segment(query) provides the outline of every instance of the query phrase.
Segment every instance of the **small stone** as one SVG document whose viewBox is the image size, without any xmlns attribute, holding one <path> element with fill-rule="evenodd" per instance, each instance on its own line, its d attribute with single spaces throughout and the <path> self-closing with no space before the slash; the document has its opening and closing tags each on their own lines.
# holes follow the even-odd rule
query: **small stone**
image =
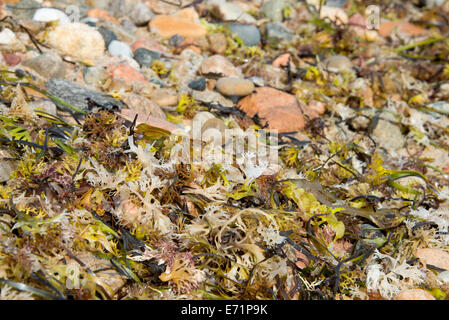
<svg viewBox="0 0 449 320">
<path fill-rule="evenodd" d="M 50 32 L 48 40 L 50 45 L 65 54 L 67 54 L 80 59 L 88 59 L 95 60 L 103 55 L 105 48 L 105 43 L 100 33 L 93 28 L 81 23 L 69 23 L 71 24 L 60 25 Z"/>
<path fill-rule="evenodd" d="M 122 19 L 120 23 L 121 26 L 126 30 L 131 33 L 136 33 L 138 29 L 136 25 L 131 21 L 127 19 Z"/>
<path fill-rule="evenodd" d="M 225 77 L 227 78 L 221 78 L 217 81 L 216 86 L 217 90 L 224 95 L 229 96 L 246 96 L 252 93 L 254 89 L 254 85 L 251 81 L 239 78 Z"/>
<path fill-rule="evenodd" d="M 8 151 L 4 150 L 0 150 L 0 183 L 6 182 L 8 181 L 11 174 L 11 173 L 17 169 L 17 161 L 13 161 L 14 157 Z"/>
<path fill-rule="evenodd" d="M 131 47 L 134 53 L 137 49 L 142 48 L 144 48 L 153 51 L 161 52 L 165 52 L 166 50 L 158 41 L 154 39 L 142 38 L 138 38 L 137 40 L 132 43 Z"/>
<path fill-rule="evenodd" d="M 106 79 L 106 71 L 103 67 L 95 66 L 94 67 L 90 67 L 86 68 L 83 74 L 85 82 L 91 85 L 101 85 Z"/>
<path fill-rule="evenodd" d="M 221 55 L 213 55 L 203 60 L 202 64 L 200 68 L 200 73 L 204 75 L 210 75 L 210 74 L 219 76 L 238 77 L 242 77 L 241 71 L 234 66 L 231 62 Z"/>
<path fill-rule="evenodd" d="M 240 7 L 233 3 L 222 0 L 209 0 L 207 3 L 207 8 L 212 11 L 213 15 L 220 20 L 225 22 L 230 21 L 237 21 L 249 23 L 253 23 L 257 21 L 250 15 L 244 12 Z"/>
<path fill-rule="evenodd" d="M 441 280 L 446 283 L 449 283 L 449 271 L 444 271 L 440 273 L 439 273 L 437 277 Z"/>
<path fill-rule="evenodd" d="M 246 46 L 256 46 L 260 43 L 261 37 L 259 30 L 256 26 L 252 25 L 244 24 L 230 24 L 230 28 L 231 32 L 237 35 L 243 42 Z"/>
<path fill-rule="evenodd" d="M 269 0 L 262 6 L 262 10 L 265 16 L 269 19 L 273 21 L 282 21 L 283 19 L 283 10 L 286 5 L 286 1 L 284 0 Z"/>
<path fill-rule="evenodd" d="M 177 47 L 181 45 L 184 41 L 185 39 L 182 35 L 178 34 L 174 34 L 174 35 L 170 37 L 169 41 L 169 45 L 173 47 Z"/>
<path fill-rule="evenodd" d="M 57 116 L 57 109 L 56 104 L 52 101 L 48 99 L 38 99 L 40 100 L 33 101 L 28 104 L 31 109 L 36 110 L 43 111 L 49 114 Z"/>
<path fill-rule="evenodd" d="M 101 26 L 97 29 L 103 38 L 106 47 L 109 47 L 110 43 L 115 40 L 119 40 L 118 39 L 114 32 L 111 31 L 103 26 Z"/>
<path fill-rule="evenodd" d="M 126 12 L 126 9 L 125 0 L 86 0 L 86 4 L 91 7 L 101 9 L 105 11 L 109 12 L 115 17 L 119 17 L 123 16 Z"/>
<path fill-rule="evenodd" d="M 89 17 L 99 19 L 103 19 L 115 22 L 115 23 L 119 22 L 114 18 L 110 16 L 109 12 L 98 8 L 95 8 L 90 10 L 87 13 L 87 17 Z"/>
<path fill-rule="evenodd" d="M 145 25 L 155 16 L 154 14 L 148 6 L 143 2 L 139 2 L 134 5 L 132 10 L 129 15 L 129 17 L 133 23 L 137 26 L 141 26 Z"/>
<path fill-rule="evenodd" d="M 252 81 L 254 85 L 258 87 L 262 87 L 265 86 L 265 83 L 263 78 L 254 76 L 247 79 L 251 81 Z"/>
<path fill-rule="evenodd" d="M 59 25 L 68 24 L 70 23 L 70 20 L 68 16 L 62 11 L 57 9 L 51 8 L 42 8 L 35 11 L 33 18 L 34 21 L 48 22 L 51 21 L 58 21 Z"/>
<path fill-rule="evenodd" d="M 281 67 L 285 67 L 289 64 L 291 55 L 288 53 L 286 53 L 279 56 L 273 61 L 272 65 L 279 68 Z"/>
<path fill-rule="evenodd" d="M 27 60 L 23 62 L 23 65 L 28 67 L 36 71 L 40 75 L 46 78 L 64 78 L 66 71 L 65 66 L 60 56 L 52 53 L 44 53 L 38 56 Z"/>
<path fill-rule="evenodd" d="M 20 63 L 21 62 L 21 58 L 18 56 L 14 54 L 6 53 L 4 53 L 2 54 L 5 62 L 7 64 L 10 66 L 14 66 Z"/>
<path fill-rule="evenodd" d="M 20 42 L 19 38 L 18 40 L 14 32 L 7 28 L 4 28 L 0 33 L 0 50 L 3 52 L 7 52 L 22 51 L 26 48 L 25 47 L 22 42 Z"/>
<path fill-rule="evenodd" d="M 87 88 L 79 85 L 75 83 L 61 79 L 55 78 L 47 82 L 45 85 L 48 91 L 52 94 L 75 107 L 87 111 L 89 107 L 87 98 L 91 99 L 98 104 L 103 106 L 107 108 L 111 108 L 115 107 L 120 109 L 124 106 L 122 102 L 118 101 L 112 97 L 103 93 L 93 90 Z M 67 110 L 67 107 L 61 105 L 60 107 Z"/>
<path fill-rule="evenodd" d="M 40 3 L 34 0 L 20 0 L 11 10 L 12 13 L 16 19 L 21 20 L 32 20 L 33 17 L 37 9 L 41 8 L 42 7 Z"/>
<path fill-rule="evenodd" d="M 131 44 L 132 43 L 137 39 L 137 37 L 134 33 L 129 31 L 125 28 L 119 24 L 116 23 L 108 20 L 99 20 L 97 23 L 98 27 L 102 26 L 106 28 L 115 34 L 118 40 Z"/>
<path fill-rule="evenodd" d="M 234 105 L 233 101 L 224 97 L 219 93 L 215 91 L 207 90 L 203 91 L 193 91 L 193 98 L 197 101 L 207 104 L 217 104 L 224 107 L 232 108 Z"/>
<path fill-rule="evenodd" d="M 226 50 L 227 46 L 227 41 L 226 36 L 222 33 L 211 33 L 213 34 L 208 34 L 207 38 L 209 43 L 210 49 L 213 53 L 219 54 L 223 54 Z"/>
<path fill-rule="evenodd" d="M 408 22 L 399 21 L 395 21 L 393 22 L 385 22 L 380 24 L 379 29 L 379 35 L 383 37 L 387 37 L 391 35 L 394 30 L 397 30 L 398 34 L 403 34 L 407 35 L 411 37 L 419 36 L 427 34 L 428 32 L 427 30 L 417 26 Z"/>
<path fill-rule="evenodd" d="M 400 127 L 388 121 L 379 118 L 377 125 L 373 131 L 373 135 L 376 142 L 385 147 L 392 150 L 392 151 L 397 150 L 403 147 L 405 143 L 405 139 L 402 134 Z"/>
<path fill-rule="evenodd" d="M 109 54 L 110 52 L 111 56 L 123 56 L 131 58 L 133 57 L 133 53 L 131 48 L 128 44 L 121 41 L 116 40 L 112 40 L 108 47 Z"/>
<path fill-rule="evenodd" d="M 139 71 L 128 65 L 119 63 L 120 64 L 113 64 L 109 66 L 107 70 L 107 74 L 116 79 L 122 80 L 126 82 L 130 82 L 137 81 L 146 82 L 145 78 Z"/>
<path fill-rule="evenodd" d="M 150 31 L 158 34 L 162 37 L 167 39 L 171 37 L 176 34 L 178 34 L 186 38 L 188 37 L 193 38 L 204 36 L 207 34 L 206 28 L 202 25 L 196 22 L 192 17 L 188 18 L 188 14 L 183 13 L 182 10 L 174 16 L 160 15 L 156 16 L 150 21 L 149 25 Z"/>
<path fill-rule="evenodd" d="M 440 249 L 432 248 L 424 248 L 422 249 L 418 249 L 416 255 L 424 265 L 431 265 L 441 269 L 448 270 L 449 270 L 449 253 Z"/>
<path fill-rule="evenodd" d="M 321 7 L 320 16 L 321 19 L 325 19 L 327 18 L 334 22 L 338 25 L 347 24 L 348 22 L 348 17 L 346 13 L 342 8 L 329 6 L 326 5 Z"/>
<path fill-rule="evenodd" d="M 246 97 L 239 101 L 238 107 L 246 113 L 249 117 L 253 117 L 257 114 L 262 120 L 268 123 L 270 129 L 278 130 L 278 132 L 291 132 L 303 129 L 305 124 L 304 118 L 301 112 L 298 101 L 295 96 L 292 95 L 279 90 L 268 87 L 262 87 L 256 89 L 254 93 Z"/>
<path fill-rule="evenodd" d="M 154 90 L 152 94 L 151 95 L 151 100 L 161 107 L 166 106 L 173 106 L 178 104 L 178 98 L 176 94 L 172 90 L 164 88 L 160 88 L 155 90 Z"/>
<path fill-rule="evenodd" d="M 449 115 L 449 102 L 445 101 L 435 101 L 437 102 L 433 102 L 426 105 L 431 111 L 429 111 L 434 117 L 439 118 L 443 115 Z"/>
<path fill-rule="evenodd" d="M 160 128 L 168 131 L 172 133 L 181 130 L 181 128 L 168 121 L 152 116 L 146 114 L 138 113 L 137 111 L 129 109 L 122 109 L 120 112 L 120 116 L 127 120 L 131 122 L 134 121 L 136 115 L 137 115 L 136 124 L 144 123 L 154 127 Z"/>
<path fill-rule="evenodd" d="M 123 100 L 127 105 L 131 109 L 136 111 L 140 114 L 144 114 L 153 117 L 161 119 L 166 119 L 166 115 L 158 105 L 153 101 L 149 99 L 134 93 L 127 93 Z"/>
<path fill-rule="evenodd" d="M 430 293 L 422 289 L 411 289 L 403 291 L 394 297 L 394 300 L 437 300 Z"/>
<path fill-rule="evenodd" d="M 273 42 L 282 41 L 288 41 L 286 42 L 292 41 L 292 40 L 294 36 L 293 32 L 281 23 L 279 22 L 270 22 L 266 24 L 266 35 L 268 39 L 269 40 Z"/>
<path fill-rule="evenodd" d="M 138 62 L 141 67 L 151 67 L 153 61 L 159 59 L 161 55 L 159 52 L 153 51 L 143 48 L 138 48 L 134 53 L 134 59 Z"/>
<path fill-rule="evenodd" d="M 324 61 L 324 66 L 325 64 L 326 69 L 332 72 L 339 72 L 345 70 L 347 71 L 352 69 L 352 62 L 346 56 L 340 55 L 336 55 L 328 58 Z"/>
<path fill-rule="evenodd" d="M 200 91 L 204 91 L 206 88 L 206 78 L 202 77 L 201 77 L 197 79 L 192 81 L 188 84 L 189 88 L 190 88 L 193 90 Z"/>
</svg>

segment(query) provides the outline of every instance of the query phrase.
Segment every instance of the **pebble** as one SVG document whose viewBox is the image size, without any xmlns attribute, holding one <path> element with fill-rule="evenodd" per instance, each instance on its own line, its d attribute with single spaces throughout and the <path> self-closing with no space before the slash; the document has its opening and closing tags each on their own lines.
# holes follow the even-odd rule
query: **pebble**
<svg viewBox="0 0 449 320">
<path fill-rule="evenodd" d="M 33 17 L 37 9 L 42 7 L 42 5 L 38 2 L 34 0 L 20 0 L 11 10 L 12 14 L 19 20 L 32 20 Z"/>
<path fill-rule="evenodd" d="M 124 98 L 123 101 L 129 108 L 136 111 L 141 114 L 149 115 L 149 116 L 161 119 L 166 119 L 166 115 L 158 105 L 153 101 L 147 98 L 137 94 L 133 93 L 127 93 Z"/>
<path fill-rule="evenodd" d="M 215 91 L 207 90 L 203 90 L 205 91 L 193 91 L 192 95 L 195 100 L 206 104 L 217 104 L 221 106 L 226 107 L 232 108 L 234 105 L 233 101 L 224 97 L 219 93 Z"/>
<path fill-rule="evenodd" d="M 15 66 L 21 62 L 21 58 L 17 55 L 8 53 L 3 53 L 2 55 L 4 60 L 7 65 L 11 66 Z"/>
<path fill-rule="evenodd" d="M 133 23 L 137 26 L 142 26 L 148 24 L 149 22 L 155 15 L 148 6 L 143 2 L 137 2 L 136 4 L 132 6 L 132 9 L 130 13 L 129 12 L 129 17 Z"/>
<path fill-rule="evenodd" d="M 196 18 L 193 14 L 181 12 L 189 9 L 185 9 L 180 11 L 177 15 L 172 16 L 164 15 L 160 15 L 156 16 L 150 21 L 149 26 L 151 32 L 158 34 L 162 37 L 168 39 L 174 35 L 178 34 L 186 38 L 188 37 L 193 38 L 204 36 L 207 34 L 206 28 L 202 25 L 196 22 Z"/>
<path fill-rule="evenodd" d="M 137 36 L 133 33 L 129 31 L 121 25 L 108 20 L 100 20 L 97 22 L 97 26 L 100 27 L 102 26 L 108 29 L 113 32 L 116 36 L 118 40 L 128 43 L 133 43 L 137 38 Z"/>
<path fill-rule="evenodd" d="M 445 101 L 435 101 L 437 102 L 430 103 L 425 106 L 434 110 L 430 111 L 429 111 L 434 117 L 439 118 L 443 115 L 441 114 L 449 115 L 449 102 Z"/>
<path fill-rule="evenodd" d="M 327 18 L 334 22 L 338 25 L 347 24 L 349 19 L 346 13 L 342 8 L 325 5 L 321 7 L 320 16 L 321 19 L 325 19 Z"/>
<path fill-rule="evenodd" d="M 70 23 L 70 20 L 68 16 L 62 11 L 57 9 L 51 8 L 41 8 L 37 10 L 36 10 L 33 16 L 32 20 L 37 21 L 45 22 L 54 21 L 58 21 L 59 25 L 68 24 Z"/>
<path fill-rule="evenodd" d="M 212 10 L 213 15 L 222 21 L 226 22 L 229 21 L 237 21 L 249 23 L 255 23 L 256 21 L 252 16 L 244 12 L 240 7 L 233 3 L 222 0 L 208 0 L 206 6 L 211 12 Z"/>
<path fill-rule="evenodd" d="M 53 78 L 45 84 L 48 91 L 52 94 L 70 104 L 73 106 L 83 110 L 88 110 L 88 103 L 87 98 L 91 99 L 97 103 L 108 108 L 116 107 L 120 109 L 124 106 L 122 102 L 118 101 L 112 97 L 103 93 L 93 90 L 84 87 L 72 82 L 57 78 Z M 62 106 L 62 108 L 67 109 L 66 107 Z"/>
<path fill-rule="evenodd" d="M 144 123 L 154 127 L 164 129 L 172 133 L 180 130 L 181 128 L 174 124 L 165 120 L 145 114 L 139 113 L 137 111 L 130 109 L 122 109 L 120 112 L 120 116 L 126 119 L 131 122 L 135 119 L 136 114 L 137 116 L 136 124 Z"/>
<path fill-rule="evenodd" d="M 83 73 L 84 80 L 87 84 L 94 85 L 101 85 L 106 79 L 106 71 L 103 67 L 97 66 L 93 66 L 95 67 L 87 67 Z"/>
<path fill-rule="evenodd" d="M 261 87 L 256 89 L 254 93 L 246 97 L 239 101 L 238 106 L 241 110 L 245 112 L 249 117 L 253 117 L 257 114 L 264 121 L 268 122 L 269 128 L 278 130 L 278 132 L 290 132 L 303 129 L 305 124 L 304 118 L 299 107 L 299 104 L 295 96 L 273 88 L 267 87 Z"/>
<path fill-rule="evenodd" d="M 208 34 L 207 37 L 209 43 L 209 47 L 212 52 L 218 54 L 224 54 L 226 50 L 227 46 L 227 40 L 225 34 L 221 33 L 211 33 L 213 34 Z"/>
<path fill-rule="evenodd" d="M 402 35 L 406 35 L 412 37 L 423 35 L 429 32 L 427 30 L 417 26 L 408 22 L 400 21 L 396 21 L 392 22 L 384 22 L 380 24 L 378 32 L 380 36 L 384 37 L 388 37 L 392 34 L 394 30 L 397 30 L 398 34 Z"/>
<path fill-rule="evenodd" d="M 108 75 L 115 79 L 120 80 L 127 82 L 132 82 L 136 81 L 141 82 L 146 82 L 146 80 L 144 76 L 137 70 L 131 66 L 127 64 L 123 63 L 119 63 L 117 64 L 113 64 L 108 67 L 107 72 Z"/>
<path fill-rule="evenodd" d="M 440 249 L 434 248 L 421 248 L 423 249 L 418 249 L 416 255 L 424 265 L 431 265 L 441 269 L 448 270 L 449 270 L 449 253 Z"/>
<path fill-rule="evenodd" d="M 234 66 L 228 59 L 221 55 L 213 55 L 203 60 L 200 69 L 200 73 L 204 75 L 215 75 L 223 77 L 223 76 L 234 77 L 241 77 L 241 71 Z"/>
<path fill-rule="evenodd" d="M 269 19 L 273 21 L 282 21 L 283 19 L 283 10 L 286 5 L 286 1 L 284 0 L 269 0 L 262 6 L 262 10 L 265 16 Z"/>
<path fill-rule="evenodd" d="M 110 30 L 103 26 L 100 26 L 97 30 L 101 35 L 105 43 L 105 47 L 109 47 L 110 43 L 115 40 L 119 40 L 118 39 L 114 32 L 110 31 Z"/>
<path fill-rule="evenodd" d="M 38 99 L 40 100 L 33 101 L 28 104 L 31 109 L 43 111 L 52 115 L 57 115 L 57 109 L 56 105 L 52 100 L 46 99 Z"/>
<path fill-rule="evenodd" d="M 115 17 L 119 17 L 123 16 L 126 12 L 126 7 L 125 0 L 85 0 L 86 4 L 91 7 L 101 9 L 106 11 L 110 13 Z"/>
<path fill-rule="evenodd" d="M 281 23 L 279 22 L 268 22 L 266 25 L 266 35 L 268 39 L 272 42 L 283 41 L 288 41 L 286 42 L 292 41 L 292 40 L 294 36 L 293 32 Z"/>
<path fill-rule="evenodd" d="M 437 300 L 430 293 L 422 289 L 411 289 L 403 291 L 394 297 L 394 300 Z"/>
<path fill-rule="evenodd" d="M 151 100 L 155 102 L 157 105 L 161 107 L 166 106 L 173 106 L 178 104 L 178 98 L 177 94 L 170 89 L 163 88 L 159 88 L 159 89 L 154 90 L 152 94 L 151 95 Z"/>
<path fill-rule="evenodd" d="M 206 78 L 202 77 L 201 77 L 197 79 L 192 81 L 187 86 L 193 90 L 200 91 L 204 91 L 206 88 Z"/>
<path fill-rule="evenodd" d="M 3 28 L 3 29 L 0 33 L 0 50 L 7 53 L 17 51 L 21 51 L 25 50 L 25 47 L 21 41 L 16 37 L 15 33 L 8 28 Z"/>
<path fill-rule="evenodd" d="M 437 277 L 444 282 L 449 283 L 449 271 L 444 271 L 440 273 L 439 273 Z"/>
<path fill-rule="evenodd" d="M 151 67 L 153 61 L 159 59 L 161 55 L 159 52 L 153 51 L 143 48 L 138 48 L 134 53 L 134 59 L 138 62 L 141 67 Z"/>
<path fill-rule="evenodd" d="M 244 24 L 230 24 L 229 27 L 232 33 L 236 34 L 243 42 L 246 46 L 256 46 L 260 43 L 261 39 L 261 36 L 259 30 L 256 26 L 252 25 Z"/>
<path fill-rule="evenodd" d="M 247 79 L 254 83 L 254 85 L 258 87 L 262 87 L 265 86 L 265 83 L 263 78 L 254 76 Z"/>
<path fill-rule="evenodd" d="M 406 140 L 402 134 L 400 127 L 388 121 L 381 119 L 380 118 L 373 132 L 373 135 L 376 142 L 390 150 L 397 150 L 404 146 Z"/>
<path fill-rule="evenodd" d="M 5 160 L 10 158 L 14 158 L 12 154 L 5 150 L 0 150 L 0 183 L 6 182 L 8 181 L 11 174 L 11 173 L 17 169 L 17 161 L 11 160 Z"/>
<path fill-rule="evenodd" d="M 178 34 L 174 34 L 174 35 L 170 37 L 169 41 L 169 45 L 173 47 L 177 47 L 181 45 L 184 41 L 185 39 L 182 35 Z"/>
<path fill-rule="evenodd" d="M 133 53 L 131 48 L 128 44 L 121 41 L 116 40 L 112 40 L 108 47 L 109 54 L 110 52 L 111 56 L 123 56 L 131 58 L 133 57 Z"/>
<path fill-rule="evenodd" d="M 131 21 L 127 19 L 122 19 L 120 23 L 121 26 L 127 31 L 131 33 L 136 33 L 138 29 L 136 25 Z"/>
<path fill-rule="evenodd" d="M 66 73 L 66 69 L 64 63 L 61 58 L 61 57 L 56 54 L 52 53 L 44 53 L 40 55 L 30 59 L 24 61 L 22 64 L 36 71 L 40 75 L 46 78 L 63 78 Z"/>
<path fill-rule="evenodd" d="M 96 8 L 89 10 L 87 13 L 87 17 L 98 19 L 103 19 L 107 20 L 112 21 L 115 23 L 117 23 L 118 22 L 116 18 L 111 17 L 108 11 L 97 8 Z"/>
<path fill-rule="evenodd" d="M 216 89 L 222 94 L 228 96 L 246 96 L 252 93 L 254 89 L 254 84 L 249 80 L 239 78 L 225 77 L 226 78 L 221 78 L 217 81 L 216 85 Z"/>
<path fill-rule="evenodd" d="M 325 68 L 332 72 L 339 72 L 344 70 L 347 71 L 351 70 L 353 66 L 352 62 L 346 56 L 341 55 L 337 55 L 327 58 L 324 62 Z"/>
<path fill-rule="evenodd" d="M 105 49 L 105 43 L 100 33 L 93 28 L 81 23 L 69 23 L 71 24 L 60 25 L 50 32 L 48 39 L 50 45 L 65 54 L 67 54 L 80 59 L 86 59 L 95 60 L 103 56 Z"/>
</svg>

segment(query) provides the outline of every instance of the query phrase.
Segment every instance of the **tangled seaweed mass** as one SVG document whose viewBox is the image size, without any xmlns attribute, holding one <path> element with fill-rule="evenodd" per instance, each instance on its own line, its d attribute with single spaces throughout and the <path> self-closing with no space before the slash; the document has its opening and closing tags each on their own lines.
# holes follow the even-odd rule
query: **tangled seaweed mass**
<svg viewBox="0 0 449 320">
<path fill-rule="evenodd" d="M 341 299 L 350 300 L 410 299 L 446 300 L 449 288 L 449 1 L 370 1 L 313 1 L 273 0 L 234 1 L 80 0 L 66 1 L 8 0 L 1 2 L 0 39 L 0 299 L 268 299 L 301 300 Z"/>
</svg>

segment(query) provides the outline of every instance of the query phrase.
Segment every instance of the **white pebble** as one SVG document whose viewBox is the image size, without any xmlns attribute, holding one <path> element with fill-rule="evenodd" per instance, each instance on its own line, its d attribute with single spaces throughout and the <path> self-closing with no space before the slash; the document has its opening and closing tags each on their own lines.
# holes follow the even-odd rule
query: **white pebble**
<svg viewBox="0 0 449 320">
<path fill-rule="evenodd" d="M 121 41 L 116 40 L 112 40 L 108 47 L 108 50 L 111 56 L 117 56 L 119 55 L 132 58 L 133 54 L 131 47 L 127 44 Z"/>
<path fill-rule="evenodd" d="M 69 18 L 63 11 L 53 8 L 41 8 L 37 10 L 36 11 L 32 19 L 35 21 L 47 22 L 59 20 L 59 25 L 67 24 L 71 23 Z"/>
</svg>

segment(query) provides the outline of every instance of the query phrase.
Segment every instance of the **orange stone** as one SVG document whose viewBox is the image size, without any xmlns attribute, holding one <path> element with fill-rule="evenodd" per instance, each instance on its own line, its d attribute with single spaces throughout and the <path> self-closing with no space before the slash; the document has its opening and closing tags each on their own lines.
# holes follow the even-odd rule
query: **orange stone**
<svg viewBox="0 0 449 320">
<path fill-rule="evenodd" d="M 394 297 L 394 300 L 436 300 L 430 293 L 422 289 L 411 289 L 403 291 L 401 293 Z"/>
<path fill-rule="evenodd" d="M 149 26 L 151 31 L 160 35 L 164 38 L 169 38 L 174 35 L 178 34 L 184 37 L 198 38 L 207 34 L 206 28 L 203 26 L 188 19 L 184 17 L 159 15 L 153 18 L 150 22 Z"/>
<path fill-rule="evenodd" d="M 272 130 L 278 130 L 279 133 L 297 131 L 304 128 L 305 122 L 296 97 L 292 95 L 279 90 L 267 87 L 256 88 L 256 92 L 239 101 L 238 107 L 246 113 L 249 117 L 253 117 L 257 114 L 263 121 L 268 122 L 268 128 Z"/>
<path fill-rule="evenodd" d="M 146 82 L 145 78 L 140 72 L 128 65 L 122 64 L 118 64 L 120 65 L 114 65 L 110 66 L 107 70 L 107 72 L 112 78 L 119 79 L 123 80 L 127 82 L 137 81 Z"/>
<path fill-rule="evenodd" d="M 289 53 L 286 53 L 281 55 L 274 60 L 272 64 L 275 67 L 285 67 L 289 63 L 290 55 Z"/>
<path fill-rule="evenodd" d="M 117 24 L 119 24 L 119 21 L 115 18 L 110 16 L 108 12 L 104 10 L 96 8 L 88 11 L 87 16 L 90 17 L 95 18 L 108 20 L 113 22 Z"/>
<path fill-rule="evenodd" d="M 424 265 L 431 265 L 445 270 L 449 270 L 449 253 L 440 249 L 434 248 L 421 248 L 423 249 L 418 249 L 416 255 Z"/>
<path fill-rule="evenodd" d="M 379 27 L 379 33 L 382 37 L 386 37 L 390 36 L 394 29 L 398 28 L 397 29 L 399 33 L 403 33 L 409 36 L 415 36 L 424 35 L 428 32 L 427 30 L 407 22 L 400 21 L 396 21 L 394 22 L 386 22 L 382 23 Z"/>
</svg>

